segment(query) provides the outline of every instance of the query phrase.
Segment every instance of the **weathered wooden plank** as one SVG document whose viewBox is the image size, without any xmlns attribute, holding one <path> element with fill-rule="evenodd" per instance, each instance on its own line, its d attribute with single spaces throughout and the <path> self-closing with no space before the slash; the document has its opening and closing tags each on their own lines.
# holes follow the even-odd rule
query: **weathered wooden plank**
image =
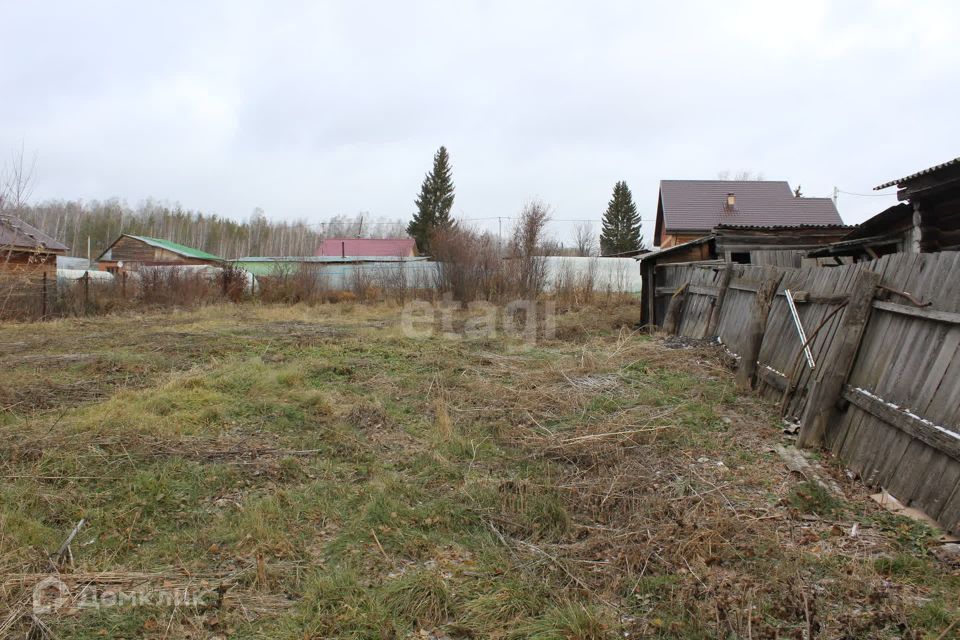
<svg viewBox="0 0 960 640">
<path fill-rule="evenodd" d="M 955 459 L 960 461 L 960 433 L 952 432 L 950 427 L 938 427 L 898 408 L 892 407 L 881 399 L 848 386 L 842 392 L 843 398 L 866 412 L 939 450 Z"/>
<path fill-rule="evenodd" d="M 918 307 L 885 301 L 873 301 L 873 307 L 883 311 L 925 319 L 938 322 L 960 325 L 960 313 L 936 310 L 923 307 Z"/>
<path fill-rule="evenodd" d="M 796 303 L 824 304 L 829 305 L 841 304 L 848 301 L 850 295 L 845 293 L 831 294 L 817 294 L 802 290 L 796 291 L 791 290 Z M 785 296 L 784 291 L 778 291 L 776 296 Z"/>
<path fill-rule="evenodd" d="M 911 498 L 911 503 L 919 506 L 926 513 L 934 518 L 938 518 L 948 502 L 953 489 L 960 481 L 960 464 L 955 459 L 937 451 L 931 458 L 930 463 L 922 470 L 922 474 Z M 913 464 L 912 459 L 909 464 Z"/>
<path fill-rule="evenodd" d="M 688 293 L 707 296 L 714 297 L 718 296 L 719 290 L 717 287 L 691 284 L 688 288 Z"/>
<path fill-rule="evenodd" d="M 754 293 L 757 293 L 762 285 L 744 282 L 739 282 L 731 283 L 730 288 L 732 289 Z"/>
<path fill-rule="evenodd" d="M 760 365 L 757 370 L 757 375 L 767 384 L 777 389 L 782 392 L 786 389 L 787 383 L 787 378 L 779 372 L 775 371 L 769 367 L 764 365 Z"/>
<path fill-rule="evenodd" d="M 745 332 L 746 337 L 744 342 L 742 355 L 736 375 L 737 383 L 743 388 L 753 388 L 757 365 L 757 361 L 766 328 L 769 311 L 773 297 L 779 283 L 783 276 L 781 272 L 776 272 L 764 281 L 758 289 L 749 323 L 747 324 Z"/>
<path fill-rule="evenodd" d="M 960 482 L 950 493 L 937 519 L 940 524 L 949 532 L 955 535 L 960 532 Z M 945 488 L 946 493 L 949 488 Z"/>
<path fill-rule="evenodd" d="M 818 447 L 822 445 L 827 426 L 836 419 L 836 403 L 840 399 L 842 389 L 853 367 L 866 324 L 869 318 L 873 296 L 877 285 L 880 281 L 880 275 L 875 272 L 864 270 L 858 273 L 850 295 L 850 301 L 844 314 L 842 326 L 838 329 L 837 336 L 840 342 L 832 358 L 831 366 L 821 368 L 820 373 L 810 390 L 801 425 L 801 430 L 798 440 L 798 447 Z"/>
<path fill-rule="evenodd" d="M 706 332 L 706 336 L 713 336 L 717 334 L 722 311 L 733 275 L 733 268 L 729 267 L 724 270 L 718 290 L 717 297 L 708 322 Z"/>
<path fill-rule="evenodd" d="M 664 331 L 670 334 L 676 334 L 681 320 L 681 314 L 686 292 L 689 285 L 684 283 L 673 295 L 668 306 L 663 326 Z"/>
</svg>

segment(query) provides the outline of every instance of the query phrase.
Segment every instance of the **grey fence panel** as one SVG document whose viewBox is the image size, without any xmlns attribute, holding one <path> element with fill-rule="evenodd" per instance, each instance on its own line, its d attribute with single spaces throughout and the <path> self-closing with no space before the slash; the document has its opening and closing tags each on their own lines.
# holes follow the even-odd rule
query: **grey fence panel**
<svg viewBox="0 0 960 640">
<path fill-rule="evenodd" d="M 757 291 L 763 281 L 780 276 L 780 283 L 767 314 L 758 360 L 757 387 L 761 394 L 780 403 L 785 416 L 803 417 L 816 381 L 837 365 L 847 302 L 862 269 L 879 273 L 881 280 L 857 349 L 842 392 L 839 417 L 828 425 L 824 440 L 867 485 L 885 487 L 901 501 L 924 510 L 950 531 L 960 533 L 960 284 L 960 252 L 946 252 L 933 254 L 897 254 L 857 265 L 797 268 L 730 265 L 731 277 L 721 304 L 716 334 L 728 351 L 738 356 L 746 352 L 749 329 L 757 311 Z M 702 338 L 716 303 L 722 269 L 685 265 L 662 268 L 665 286 L 658 299 L 664 311 L 672 292 L 686 284 L 689 298 L 682 310 L 679 333 Z M 783 292 L 788 289 L 796 296 L 799 319 L 806 332 L 816 367 L 811 369 L 802 354 L 802 343 Z"/>
</svg>

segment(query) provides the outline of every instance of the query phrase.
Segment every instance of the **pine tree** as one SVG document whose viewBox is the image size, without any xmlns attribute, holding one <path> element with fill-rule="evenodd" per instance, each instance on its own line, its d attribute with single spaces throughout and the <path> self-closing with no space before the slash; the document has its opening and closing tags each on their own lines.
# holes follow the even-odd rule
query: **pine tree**
<svg viewBox="0 0 960 640">
<path fill-rule="evenodd" d="M 641 220 L 629 189 L 625 181 L 620 181 L 615 184 L 612 198 L 603 217 L 602 230 L 600 238 L 601 254 L 611 256 L 639 250 L 643 248 L 643 238 L 641 234 Z"/>
<path fill-rule="evenodd" d="M 434 156 L 432 169 L 424 178 L 419 195 L 415 201 L 417 210 L 407 228 L 407 233 L 416 240 L 419 253 L 428 253 L 431 235 L 438 229 L 448 227 L 453 223 L 450 216 L 455 194 L 448 152 L 442 145 Z"/>
</svg>

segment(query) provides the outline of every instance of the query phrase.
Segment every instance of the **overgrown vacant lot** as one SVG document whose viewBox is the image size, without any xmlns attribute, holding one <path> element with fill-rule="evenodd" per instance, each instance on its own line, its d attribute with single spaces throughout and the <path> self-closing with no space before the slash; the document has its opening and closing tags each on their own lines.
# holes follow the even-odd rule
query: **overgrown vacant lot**
<svg viewBox="0 0 960 640">
<path fill-rule="evenodd" d="M 840 498 L 788 472 L 771 448 L 783 438 L 774 410 L 735 392 L 731 376 L 710 351 L 672 348 L 625 328 L 637 320 L 633 307 L 561 315 L 556 338 L 529 344 L 510 336 L 465 339 L 404 337 L 397 309 L 329 305 L 315 308 L 217 307 L 195 312 L 4 326 L 0 338 L 0 609 L 0 637 L 121 638 L 353 638 L 842 638 L 955 637 L 960 578 L 928 555 L 929 529 L 883 511 L 832 461 L 823 461 L 844 495 Z M 59 559 L 70 594 L 97 594 L 101 608 L 68 600 L 57 612 L 33 614 L 33 588 Z M 202 595 L 190 605 L 110 599 L 110 594 L 184 591 Z M 81 518 L 86 521 L 71 545 L 73 560 L 50 558 Z"/>
</svg>

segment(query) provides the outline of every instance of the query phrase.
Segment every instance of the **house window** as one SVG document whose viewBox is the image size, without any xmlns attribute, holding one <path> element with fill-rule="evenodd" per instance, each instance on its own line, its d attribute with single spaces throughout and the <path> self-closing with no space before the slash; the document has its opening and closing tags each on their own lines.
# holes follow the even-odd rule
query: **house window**
<svg viewBox="0 0 960 640">
<path fill-rule="evenodd" d="M 751 258 L 749 252 L 731 252 L 730 257 L 730 261 L 734 263 L 743 264 L 751 264 Z"/>
</svg>

